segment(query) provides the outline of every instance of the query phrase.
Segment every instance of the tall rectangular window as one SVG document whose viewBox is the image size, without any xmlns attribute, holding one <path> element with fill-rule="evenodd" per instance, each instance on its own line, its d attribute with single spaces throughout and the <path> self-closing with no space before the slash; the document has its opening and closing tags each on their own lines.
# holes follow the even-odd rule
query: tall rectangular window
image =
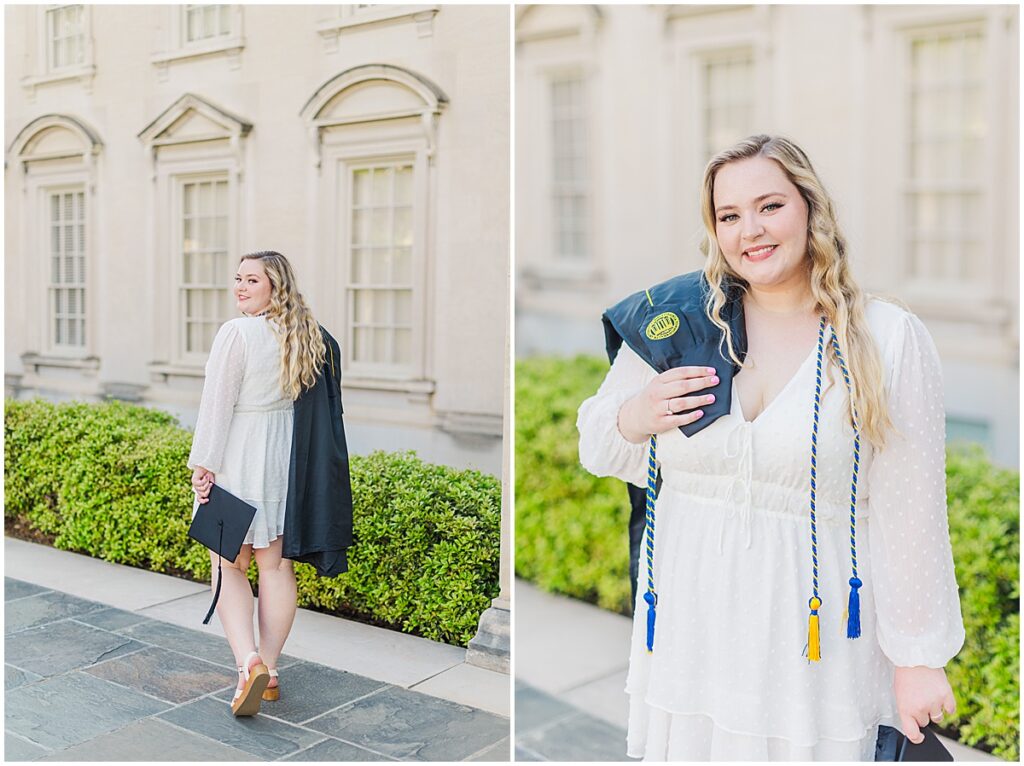
<svg viewBox="0 0 1024 766">
<path fill-rule="evenodd" d="M 185 42 L 190 43 L 222 36 L 229 34 L 230 28 L 229 13 L 231 8 L 227 5 L 185 5 L 183 11 L 185 18 L 184 26 L 185 34 Z"/>
<path fill-rule="evenodd" d="M 229 240 L 228 180 L 216 179 L 187 181 L 181 185 L 181 280 L 180 296 L 184 326 L 184 350 L 185 354 L 209 352 L 218 327 L 231 315 Z"/>
<path fill-rule="evenodd" d="M 701 80 L 703 92 L 703 161 L 707 162 L 716 153 L 749 135 L 753 124 L 754 110 L 754 94 L 753 85 L 754 65 L 752 52 L 747 49 L 714 55 L 703 60 L 701 67 Z"/>
<path fill-rule="evenodd" d="M 413 365 L 413 328 L 414 270 L 412 261 L 413 245 L 413 165 L 411 159 L 351 168 L 351 208 L 348 215 L 350 236 L 350 271 L 348 285 L 349 345 L 354 363 L 370 365 L 376 369 L 401 371 Z"/>
<path fill-rule="evenodd" d="M 554 76 L 550 83 L 552 146 L 552 201 L 553 243 L 555 256 L 563 261 L 582 262 L 589 256 L 588 165 L 587 161 L 588 139 L 586 124 L 586 107 L 585 82 L 579 74 Z"/>
<path fill-rule="evenodd" d="M 50 314 L 51 320 L 50 339 L 54 347 L 81 349 L 85 347 L 85 204 L 83 191 L 64 191 L 49 194 L 50 264 Z"/>
<path fill-rule="evenodd" d="M 982 280 L 983 260 L 984 145 L 988 129 L 985 109 L 984 42 L 981 29 L 944 30 L 916 33 L 909 40 L 910 75 L 907 84 L 910 108 L 906 194 L 907 215 L 906 232 L 911 276 L 925 285 L 950 286 Z"/>
<path fill-rule="evenodd" d="M 46 11 L 48 63 L 51 71 L 82 64 L 85 60 L 84 17 L 85 10 L 83 5 L 67 5 L 50 8 Z"/>
</svg>

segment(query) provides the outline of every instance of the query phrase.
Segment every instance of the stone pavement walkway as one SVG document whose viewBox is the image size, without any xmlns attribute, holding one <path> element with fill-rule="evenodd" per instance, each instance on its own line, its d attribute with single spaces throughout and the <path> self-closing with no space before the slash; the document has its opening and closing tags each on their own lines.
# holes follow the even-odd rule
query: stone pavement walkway
<svg viewBox="0 0 1024 766">
<path fill-rule="evenodd" d="M 517 579 L 514 586 L 515 636 L 515 689 L 516 761 L 626 761 L 625 746 L 628 704 L 625 688 L 632 620 L 577 600 L 544 592 L 527 582 Z M 945 738 L 939 737 L 957 761 L 1001 761 L 996 757 Z"/>
<path fill-rule="evenodd" d="M 8 538 L 5 545 L 5 760 L 116 760 L 120 761 L 325 760 L 508 761 L 509 753 L 508 677 L 462 664 L 463 650 L 301 609 L 281 662 L 281 700 L 263 703 L 259 716 L 236 719 L 229 710 L 237 673 L 230 650 L 214 623 L 197 631 L 174 621 L 199 625 L 209 599 L 208 586 L 118 566 Z M 360 661 L 365 672 L 353 672 L 353 657 Z M 145 591 L 147 607 L 136 604 Z M 68 587 L 52 587 L 58 579 Z"/>
</svg>

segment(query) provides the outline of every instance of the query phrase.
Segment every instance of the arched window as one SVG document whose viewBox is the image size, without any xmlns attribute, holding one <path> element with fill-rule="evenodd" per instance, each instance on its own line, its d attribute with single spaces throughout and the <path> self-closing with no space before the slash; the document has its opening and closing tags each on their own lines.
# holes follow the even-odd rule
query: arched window
<svg viewBox="0 0 1024 766">
<path fill-rule="evenodd" d="M 42 366 L 97 368 L 92 329 L 92 296 L 90 288 L 96 175 L 96 157 L 103 147 L 94 131 L 76 118 L 53 113 L 35 119 L 20 131 L 7 153 L 13 165 L 22 175 L 22 193 L 18 214 L 8 221 L 17 228 L 18 253 L 8 253 L 9 263 L 14 263 L 22 290 L 13 297 L 25 303 L 9 315 L 27 324 L 18 336 L 26 339 L 27 352 L 22 359 L 34 373 Z"/>
<path fill-rule="evenodd" d="M 321 86 L 300 112 L 309 127 L 313 171 L 316 175 L 319 251 L 329 254 L 323 268 L 338 296 L 326 309 L 343 329 L 343 342 L 348 384 L 393 387 L 398 380 L 407 390 L 430 391 L 427 341 L 432 309 L 427 293 L 432 256 L 431 232 L 433 183 L 438 118 L 448 100 L 442 91 L 427 79 L 403 69 L 383 64 L 348 69 Z"/>
</svg>

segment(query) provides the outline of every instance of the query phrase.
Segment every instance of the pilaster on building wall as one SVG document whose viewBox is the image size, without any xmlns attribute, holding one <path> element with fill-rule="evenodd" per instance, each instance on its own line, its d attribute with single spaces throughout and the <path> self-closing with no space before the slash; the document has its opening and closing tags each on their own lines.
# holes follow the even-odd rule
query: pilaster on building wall
<svg viewBox="0 0 1024 766">
<path fill-rule="evenodd" d="M 1005 5 L 889 6 L 696 5 L 692 6 L 518 6 L 516 18 L 516 355 L 604 353 L 600 314 L 620 298 L 679 273 L 702 267 L 699 197 L 703 169 L 712 154 L 753 133 L 784 134 L 805 149 L 836 204 L 855 276 L 867 291 L 900 299 L 923 320 L 935 339 L 943 363 L 948 438 L 979 441 L 997 462 L 1014 467 L 1019 460 L 1019 176 L 1019 8 Z"/>
<path fill-rule="evenodd" d="M 277 250 L 290 258 L 301 291 L 318 319 L 342 344 L 346 422 L 353 452 L 413 448 L 426 460 L 500 474 L 509 223 L 509 135 L 508 8 L 493 6 L 228 6 L 195 6 L 9 6 L 5 8 L 6 389 L 9 395 L 58 399 L 124 399 L 173 411 L 187 428 L 194 425 L 209 347 L 218 324 L 238 314 L 229 292 L 238 255 L 257 250 Z"/>
</svg>

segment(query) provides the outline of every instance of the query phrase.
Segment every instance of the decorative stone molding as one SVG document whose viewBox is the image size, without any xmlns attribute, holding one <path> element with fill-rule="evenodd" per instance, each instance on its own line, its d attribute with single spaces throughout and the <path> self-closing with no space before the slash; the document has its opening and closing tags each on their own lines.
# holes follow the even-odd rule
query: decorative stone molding
<svg viewBox="0 0 1024 766">
<path fill-rule="evenodd" d="M 8 151 L 8 156 L 21 162 L 25 171 L 31 162 L 60 159 L 79 160 L 89 168 L 93 165 L 95 156 L 99 154 L 103 146 L 96 131 L 75 117 L 62 114 L 46 114 L 33 120 L 18 133 Z"/>
<path fill-rule="evenodd" d="M 398 23 L 415 23 L 417 36 L 421 38 L 433 36 L 433 19 L 440 10 L 440 5 L 415 6 L 411 5 L 380 5 L 369 8 L 360 9 L 350 8 L 342 8 L 342 14 L 318 23 L 316 30 L 323 40 L 326 53 L 335 53 L 339 48 L 339 37 L 344 31 Z"/>
<path fill-rule="evenodd" d="M 100 359 L 95 356 L 88 356 L 79 358 L 50 355 L 45 355 L 30 351 L 22 354 L 21 359 L 25 371 L 38 375 L 42 368 L 57 368 L 77 370 L 86 375 L 95 376 L 100 366 Z"/>
</svg>

